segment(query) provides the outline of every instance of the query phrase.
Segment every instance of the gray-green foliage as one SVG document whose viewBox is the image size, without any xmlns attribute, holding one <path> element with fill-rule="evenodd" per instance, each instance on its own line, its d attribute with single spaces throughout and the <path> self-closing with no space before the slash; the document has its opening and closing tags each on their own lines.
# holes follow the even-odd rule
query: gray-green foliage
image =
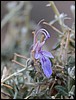
<svg viewBox="0 0 76 100">
<path fill-rule="evenodd" d="M 7 30 L 7 32 L 9 37 L 7 37 L 5 42 L 3 47 L 2 45 L 1 55 L 2 65 L 2 69 L 4 64 L 7 64 L 7 68 L 5 72 L 9 75 L 4 77 L 1 81 L 2 81 L 6 78 L 11 75 L 11 73 L 18 72 L 18 70 L 21 70 L 21 68 L 19 65 L 15 64 L 12 64 L 14 63 L 8 60 L 12 58 L 14 52 L 30 57 L 26 60 L 20 59 L 18 57 L 17 61 L 24 64 L 26 68 L 18 74 L 12 75 L 12 77 L 3 82 L 1 86 L 2 86 L 1 89 L 3 89 L 3 93 L 7 95 L 8 92 L 9 96 L 7 97 L 14 99 L 24 99 L 22 98 L 29 99 L 54 99 L 58 98 L 63 99 L 69 98 L 67 99 L 74 98 L 75 94 L 75 23 L 73 22 L 71 26 L 71 28 L 66 25 L 65 26 L 64 20 L 70 19 L 71 18 L 67 17 L 67 14 L 56 12 L 58 10 L 56 10 L 54 2 L 52 1 L 49 2 L 49 6 L 51 4 L 52 9 L 55 11 L 55 19 L 49 23 L 49 26 L 52 25 L 58 21 L 62 31 L 58 34 L 58 42 L 54 46 L 52 50 L 52 52 L 55 58 L 53 59 L 52 60 L 53 65 L 52 70 L 53 68 L 53 73 L 49 80 L 47 79 L 40 68 L 40 65 L 37 66 L 40 70 L 41 71 L 37 72 L 36 71 L 33 65 L 31 65 L 30 51 L 27 50 L 31 48 L 30 47 L 32 43 L 31 33 L 31 29 L 33 30 L 34 25 L 35 27 L 34 23 L 30 23 L 30 14 L 32 6 L 31 6 L 30 2 L 22 1 L 21 2 L 20 0 L 19 5 L 15 4 L 13 6 L 17 8 L 17 13 L 15 8 L 13 9 L 12 9 L 8 7 L 9 11 L 9 13 L 6 17 L 8 17 L 8 19 L 5 18 L 3 22 L 1 23 L 2 25 L 1 29 L 9 20 L 8 32 Z M 73 5 L 72 4 L 71 9 L 72 13 L 75 19 L 75 6 Z M 10 74 L 9 72 L 8 74 L 7 70 L 10 66 L 11 68 L 12 66 Z M 11 15 L 11 9 L 13 13 L 13 15 L 11 16 L 7 16 L 10 15 Z M 3 83 L 9 85 L 7 86 L 3 85 Z M 6 47 L 6 41 L 8 44 Z M 9 41 L 6 40 L 9 38 Z M 18 6 L 16 7 L 15 5 L 16 5 Z M 24 24 L 21 23 L 23 22 Z M 2 73 L 3 75 L 3 70 Z M 10 86 L 12 87 L 7 87 Z M 58 33 L 58 31 L 56 32 Z"/>
</svg>

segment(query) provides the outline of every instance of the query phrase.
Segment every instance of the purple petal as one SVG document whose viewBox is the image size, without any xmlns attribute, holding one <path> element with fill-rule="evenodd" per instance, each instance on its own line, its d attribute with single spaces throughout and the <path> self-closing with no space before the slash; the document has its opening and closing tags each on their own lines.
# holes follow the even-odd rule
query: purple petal
<svg viewBox="0 0 76 100">
<path fill-rule="evenodd" d="M 35 54 L 35 59 L 39 59 L 40 57 L 40 55 L 37 51 Z"/>
<path fill-rule="evenodd" d="M 39 44 L 39 48 L 43 48 L 42 47 L 45 43 L 45 41 L 44 41 L 40 43 Z"/>
<path fill-rule="evenodd" d="M 47 57 L 51 58 L 55 58 L 54 57 L 50 52 L 42 50 L 42 54 Z"/>
<path fill-rule="evenodd" d="M 38 46 L 38 42 L 34 45 L 33 46 L 33 50 L 35 51 Z"/>
<path fill-rule="evenodd" d="M 50 35 L 47 30 L 43 29 L 40 29 L 44 32 L 45 32 L 48 38 L 50 37 Z"/>
<path fill-rule="evenodd" d="M 43 29 L 41 30 L 44 31 L 47 35 L 48 38 L 50 38 L 50 35 L 47 30 Z"/>
<path fill-rule="evenodd" d="M 47 78 L 51 78 L 50 77 L 52 73 L 51 63 L 49 59 L 46 57 L 42 56 L 40 59 L 40 60 L 42 67 L 43 71 Z"/>
<path fill-rule="evenodd" d="M 46 31 L 46 30 L 42 28 L 41 30 L 40 28 L 39 32 L 38 30 L 35 36 L 36 39 L 39 33 L 43 33 L 45 36 L 46 37 L 45 40 L 50 37 L 50 33 L 49 35 L 48 31 Z"/>
</svg>

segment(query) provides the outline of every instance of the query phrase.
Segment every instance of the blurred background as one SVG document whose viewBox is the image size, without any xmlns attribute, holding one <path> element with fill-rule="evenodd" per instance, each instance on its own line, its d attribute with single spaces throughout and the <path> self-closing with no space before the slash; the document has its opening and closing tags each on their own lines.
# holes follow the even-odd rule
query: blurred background
<svg viewBox="0 0 76 100">
<path fill-rule="evenodd" d="M 30 1 L 30 3 L 32 7 L 30 13 L 30 21 L 32 21 L 36 23 L 37 24 L 41 19 L 45 19 L 48 23 L 49 22 L 54 19 L 54 13 L 51 7 L 46 7 L 46 6 L 48 3 L 48 1 Z M 55 3 L 60 13 L 62 13 L 64 10 L 64 14 L 65 13 L 71 18 L 73 18 L 71 20 L 67 21 L 67 25 L 70 26 L 73 21 L 74 18 L 73 17 L 71 12 L 70 11 L 70 6 L 76 3 L 74 2 L 76 1 L 62 1 L 64 2 L 60 1 L 55 1 Z M 8 12 L 8 10 L 6 6 L 8 5 L 6 4 L 10 2 L 8 1 L 1 1 L 1 21 Z M 57 36 L 54 36 L 57 35 L 53 33 L 56 33 L 52 30 L 50 30 L 50 33 L 53 34 L 54 34 L 54 35 L 51 42 L 51 45 L 53 45 L 53 44 L 56 39 L 53 39 L 53 38 Z M 1 36 L 2 40 L 4 39 L 5 35 L 3 34 L 7 33 L 3 31 Z"/>
<path fill-rule="evenodd" d="M 51 7 L 47 6 L 46 5 L 50 2 L 46 1 L 9 1 L 11 2 L 7 1 L 1 1 L 1 25 L 2 23 L 1 28 L 1 58 L 3 62 L 5 60 L 7 62 L 6 60 L 11 59 L 12 59 L 13 53 L 15 53 L 16 52 L 29 57 L 30 56 L 29 51 L 30 53 L 30 48 L 33 42 L 33 37 L 31 33 L 35 30 L 37 25 L 40 20 L 45 19 L 45 21 L 49 23 L 50 22 L 55 19 L 55 15 Z M 70 27 L 71 27 L 71 23 L 75 20 L 74 19 L 72 15 L 72 13 L 70 9 L 70 6 L 75 4 L 75 1 L 56 1 L 53 3 L 55 3 L 60 13 L 63 13 L 67 14 L 68 17 L 73 18 L 64 22 L 69 26 Z M 48 26 L 44 25 L 40 26 L 43 27 L 50 33 L 51 37 L 46 43 L 47 44 L 45 48 L 49 50 L 47 51 L 51 51 L 52 48 L 57 41 L 58 34 L 57 33 L 57 32 Z M 60 28 L 57 22 L 54 26 L 59 29 L 60 29 Z"/>
<path fill-rule="evenodd" d="M 53 99 L 57 98 L 66 99 L 74 98 L 75 94 L 75 33 L 75 5 L 75 1 L 25 1 L 1 1 L 1 85 L 1 96 L 4 100 L 7 97 L 16 99 L 17 98 L 21 99 L 22 98 L 28 99 L 29 97 L 32 98 L 42 98 Z M 41 28 L 43 28 L 47 30 L 51 36 L 46 42 L 44 46 L 43 45 L 43 49 L 48 51 L 51 52 L 54 57 L 54 59 L 50 59 L 52 66 L 53 73 L 49 79 L 46 79 L 42 73 L 41 64 L 38 62 L 36 66 L 30 65 L 33 64 L 30 60 L 32 60 L 31 57 L 31 53 L 33 42 L 33 36 L 32 31 L 36 31 Z M 53 4 L 54 2 L 60 14 L 54 14 L 58 12 L 53 10 L 55 10 L 55 9 Z M 43 19 L 45 19 L 43 20 L 49 24 L 47 25 L 42 24 L 44 23 L 37 24 Z M 23 55 L 23 56 L 27 57 L 27 60 L 19 57 L 17 54 Z M 53 23 L 54 28 L 50 27 L 51 23 Z M 25 69 L 23 70 L 21 65 L 24 65 Z M 56 30 L 61 30 L 61 34 L 60 35 L 58 31 Z M 37 73 L 35 69 L 34 71 L 34 66 L 37 70 Z M 19 75 L 17 72 L 20 70 Z M 38 37 L 39 40 L 42 37 Z M 15 72 L 15 74 L 11 75 L 11 74 Z M 39 85 L 34 84 L 35 82 Z M 8 97 L 7 93 L 10 94 Z M 46 63 L 43 64 L 46 65 Z M 40 83 L 40 84 L 37 83 L 41 82 Z M 2 95 L 3 94 L 5 94 L 6 95 Z M 51 4 L 50 6 L 48 5 Z M 67 20 L 65 19 L 68 18 Z M 39 36 L 41 35 L 40 33 Z M 47 70 L 46 71 L 48 74 Z"/>
</svg>

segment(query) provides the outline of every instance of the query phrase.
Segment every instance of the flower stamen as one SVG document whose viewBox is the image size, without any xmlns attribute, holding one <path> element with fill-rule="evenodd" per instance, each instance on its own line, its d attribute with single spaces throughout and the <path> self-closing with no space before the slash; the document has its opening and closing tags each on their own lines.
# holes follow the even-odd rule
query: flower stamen
<svg viewBox="0 0 76 100">
<path fill-rule="evenodd" d="M 45 37 L 42 33 L 41 42 L 43 42 L 45 38 Z"/>
</svg>

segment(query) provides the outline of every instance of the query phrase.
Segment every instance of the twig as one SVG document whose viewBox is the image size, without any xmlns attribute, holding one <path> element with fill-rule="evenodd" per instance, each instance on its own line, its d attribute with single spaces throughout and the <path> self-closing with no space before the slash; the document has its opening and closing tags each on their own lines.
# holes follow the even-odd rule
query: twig
<svg viewBox="0 0 76 100">
<path fill-rule="evenodd" d="M 37 96 L 35 95 L 40 96 L 41 96 L 46 93 L 46 92 L 48 89 L 47 87 L 46 91 L 45 89 L 43 93 L 42 91 L 38 93 L 33 93 L 32 95 L 32 93 L 28 96 L 25 98 L 23 99 L 27 99 L 31 96 Z"/>
<path fill-rule="evenodd" d="M 8 88 L 13 89 L 12 87 L 6 84 L 2 84 L 4 83 L 0 84 Z"/>
<path fill-rule="evenodd" d="M 6 96 L 9 97 L 11 99 L 13 98 L 9 95 L 1 91 L 1 94 L 5 95 L 6 98 Z M 1 98 L 2 100 L 2 97 Z"/>
<path fill-rule="evenodd" d="M 70 31 L 68 30 L 67 34 L 67 38 L 65 46 L 66 51 L 67 50 L 69 42 L 70 36 Z"/>
<path fill-rule="evenodd" d="M 52 89 L 57 79 L 56 80 L 56 76 L 55 79 L 51 87 L 50 91 L 52 91 Z"/>
<path fill-rule="evenodd" d="M 38 82 L 32 83 L 25 82 L 25 85 L 28 85 L 36 87 L 39 85 L 45 85 L 47 82 L 43 80 L 42 82 Z M 50 82 L 50 80 L 47 81 Z"/>
<path fill-rule="evenodd" d="M 16 53 L 14 53 L 14 55 L 22 58 L 26 60 L 28 59 L 28 58 L 22 55 L 20 55 Z"/>
<path fill-rule="evenodd" d="M 61 59 L 63 55 L 64 46 L 63 46 L 65 43 L 64 39 L 65 41 L 66 38 L 66 34 L 64 34 L 64 36 L 62 38 L 60 45 L 60 49 L 59 60 L 61 61 L 63 59 Z"/>
<path fill-rule="evenodd" d="M 28 96 L 23 99 L 27 99 L 32 95 L 28 95 Z"/>
<path fill-rule="evenodd" d="M 42 23 L 51 27 L 56 31 L 62 35 L 63 35 L 61 31 L 56 28 L 52 25 L 51 25 L 46 22 L 44 22 Z"/>
<path fill-rule="evenodd" d="M 67 63 L 67 59 L 68 55 L 67 56 L 69 42 L 70 36 L 70 31 L 68 30 L 69 31 L 65 33 L 67 34 L 65 45 L 64 58 L 65 63 Z"/>
<path fill-rule="evenodd" d="M 11 61 L 23 67 L 27 67 L 26 66 L 14 60 Z"/>
<path fill-rule="evenodd" d="M 19 71 L 14 73 L 7 77 L 3 80 L 0 82 L 2 83 L 6 81 L 12 77 L 17 75 L 19 73 L 24 71 L 25 70 L 27 69 L 25 68 L 24 68 L 20 70 Z"/>
<path fill-rule="evenodd" d="M 76 42 L 71 38 L 69 36 L 70 39 L 69 40 L 74 43 Z"/>
<path fill-rule="evenodd" d="M 49 1 L 50 4 L 55 14 L 56 14 L 59 18 L 60 14 L 54 2 L 53 1 Z M 60 20 L 58 20 L 59 24 L 63 22 Z M 64 32 L 62 25 L 61 27 L 62 31 Z"/>
<path fill-rule="evenodd" d="M 64 67 L 59 65 L 56 65 L 56 67 L 58 67 L 62 69 L 64 69 Z"/>
<path fill-rule="evenodd" d="M 50 4 L 53 10 L 58 17 L 60 14 L 58 10 L 53 1 L 49 1 Z"/>
<path fill-rule="evenodd" d="M 16 99 L 17 97 L 18 92 L 15 86 L 15 94 L 13 99 Z"/>
</svg>

